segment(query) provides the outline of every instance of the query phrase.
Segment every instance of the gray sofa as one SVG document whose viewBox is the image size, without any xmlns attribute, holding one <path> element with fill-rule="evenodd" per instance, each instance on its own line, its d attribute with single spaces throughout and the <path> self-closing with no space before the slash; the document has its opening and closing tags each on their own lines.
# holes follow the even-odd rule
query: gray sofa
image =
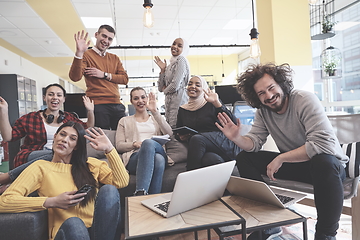
<svg viewBox="0 0 360 240">
<path fill-rule="evenodd" d="M 22 240 L 26 239 L 37 240 L 48 240 L 47 210 L 43 210 L 45 211 L 20 213 L 0 213 L 0 239 Z M 186 170 L 186 162 L 187 148 L 182 144 L 176 141 L 172 141 L 168 143 L 167 150 L 168 154 L 176 163 L 172 166 L 167 168 L 164 173 L 163 180 L 162 192 L 171 192 L 174 186 L 177 175 Z M 124 200 L 126 196 L 131 196 L 135 190 L 135 182 L 136 180 L 134 175 L 130 175 L 130 181 L 128 186 L 120 190 L 121 202 L 123 206 Z M 103 152 L 94 150 L 91 146 L 87 147 L 89 157 L 94 157 L 106 161 L 106 158 Z M 104 130 L 111 141 L 115 147 L 115 131 L 108 130 Z M 124 211 L 122 211 L 123 215 Z"/>
</svg>

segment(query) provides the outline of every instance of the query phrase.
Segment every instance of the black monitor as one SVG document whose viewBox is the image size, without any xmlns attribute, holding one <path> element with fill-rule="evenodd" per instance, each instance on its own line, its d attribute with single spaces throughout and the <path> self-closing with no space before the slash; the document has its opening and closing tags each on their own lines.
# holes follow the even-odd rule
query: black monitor
<svg viewBox="0 0 360 240">
<path fill-rule="evenodd" d="M 85 96 L 85 93 L 67 93 L 66 96 L 64 106 L 64 111 L 69 112 L 75 112 L 78 116 L 80 118 L 87 118 L 87 111 L 84 105 L 83 101 L 82 96 Z"/>
<path fill-rule="evenodd" d="M 229 104 L 233 105 L 236 101 L 243 101 L 240 94 L 238 93 L 236 88 L 236 84 L 232 84 L 234 85 L 221 85 L 215 86 L 215 92 L 218 94 L 219 98 L 223 103 L 224 104 Z"/>
</svg>

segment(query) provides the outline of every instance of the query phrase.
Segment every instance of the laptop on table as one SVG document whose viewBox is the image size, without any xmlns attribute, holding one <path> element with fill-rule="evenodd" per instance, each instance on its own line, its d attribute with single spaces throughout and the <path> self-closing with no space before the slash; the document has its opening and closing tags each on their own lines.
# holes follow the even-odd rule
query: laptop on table
<svg viewBox="0 0 360 240">
<path fill-rule="evenodd" d="M 231 176 L 227 186 L 227 190 L 233 195 L 239 196 L 260 202 L 266 203 L 272 205 L 277 206 L 281 208 L 286 208 L 290 206 L 299 201 L 307 196 L 306 194 L 290 191 L 283 189 L 274 188 L 269 186 L 263 182 L 244 178 Z"/>
<path fill-rule="evenodd" d="M 225 190 L 235 165 L 236 161 L 227 162 L 198 169 L 181 173 L 177 177 L 173 192 L 141 201 L 142 204 L 157 213 L 167 218 L 175 215 L 201 206 L 219 199 L 223 196 Z"/>
</svg>

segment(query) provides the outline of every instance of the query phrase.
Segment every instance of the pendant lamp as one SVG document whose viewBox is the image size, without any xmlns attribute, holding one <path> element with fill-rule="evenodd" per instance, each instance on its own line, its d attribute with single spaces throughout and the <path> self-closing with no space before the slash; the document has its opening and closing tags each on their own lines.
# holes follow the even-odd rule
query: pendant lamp
<svg viewBox="0 0 360 240">
<path fill-rule="evenodd" d="M 256 59 L 260 57 L 261 53 L 261 52 L 258 40 L 258 36 L 259 34 L 256 28 L 255 27 L 255 23 L 254 8 L 254 4 L 253 0 L 252 1 L 252 9 L 253 23 L 253 27 L 251 30 L 250 34 L 249 34 L 251 38 L 250 49 L 250 57 Z"/>
<path fill-rule="evenodd" d="M 154 22 L 153 17 L 152 11 L 153 3 L 152 5 L 151 0 L 144 0 L 144 2 L 143 6 L 145 9 L 143 19 L 143 23 L 145 27 L 149 28 L 153 27 Z"/>
</svg>

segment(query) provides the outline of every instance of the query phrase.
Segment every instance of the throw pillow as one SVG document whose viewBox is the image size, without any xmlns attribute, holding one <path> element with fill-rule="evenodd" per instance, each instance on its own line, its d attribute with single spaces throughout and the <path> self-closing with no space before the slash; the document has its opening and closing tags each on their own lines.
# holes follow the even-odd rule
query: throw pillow
<svg viewBox="0 0 360 240">
<path fill-rule="evenodd" d="M 187 158 L 187 154 L 188 150 L 186 144 L 183 143 L 176 140 L 174 136 L 172 136 L 170 141 L 165 145 L 166 147 L 166 152 L 167 154 L 175 163 L 186 162 Z"/>
<path fill-rule="evenodd" d="M 353 142 L 355 143 L 341 144 L 341 146 L 345 154 L 349 157 L 349 161 L 346 165 L 346 171 L 347 177 L 354 178 L 358 176 L 359 176 L 360 153 L 360 142 Z"/>
</svg>

